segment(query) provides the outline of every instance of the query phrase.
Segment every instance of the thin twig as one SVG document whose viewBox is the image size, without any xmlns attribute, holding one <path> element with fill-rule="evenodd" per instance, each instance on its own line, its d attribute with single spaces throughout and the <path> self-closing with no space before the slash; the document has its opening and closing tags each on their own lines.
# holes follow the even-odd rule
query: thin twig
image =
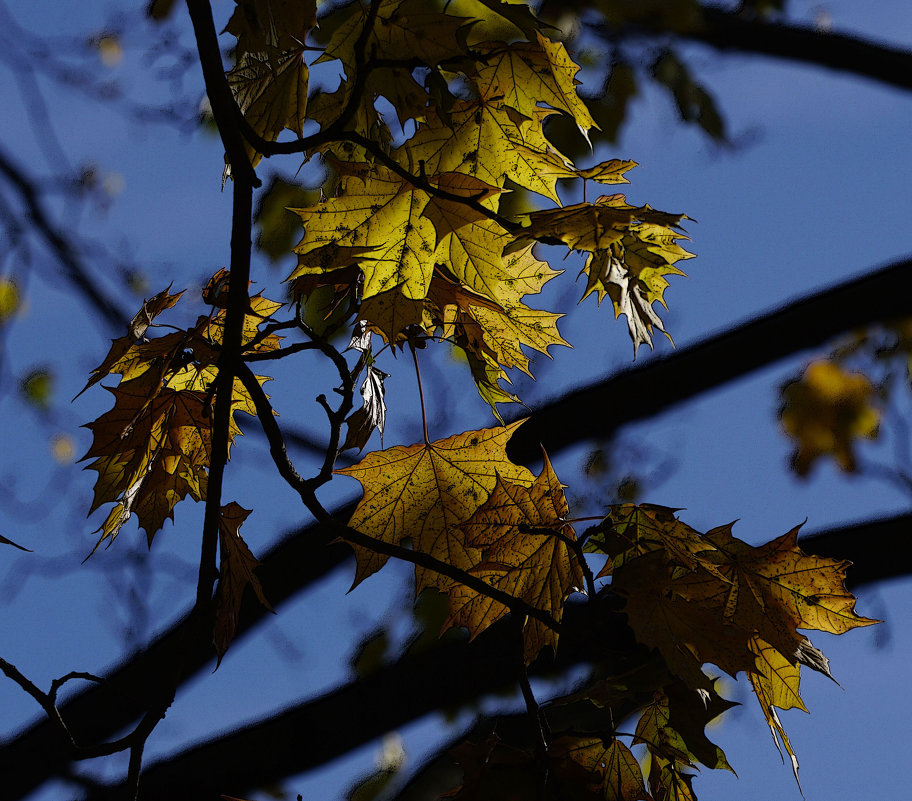
<svg viewBox="0 0 912 801">
<path fill-rule="evenodd" d="M 261 424 L 270 446 L 270 452 L 280 474 L 299 495 L 304 505 L 318 521 L 333 526 L 340 538 L 369 550 L 423 567 L 450 578 L 481 594 L 500 602 L 515 614 L 534 618 L 559 633 L 560 625 L 550 614 L 487 584 L 477 577 L 422 552 L 411 550 L 376 539 L 337 522 L 319 502 L 309 482 L 301 477 L 289 459 L 282 435 L 264 391 L 246 365 L 240 365 L 238 375 L 253 400 Z"/>
</svg>

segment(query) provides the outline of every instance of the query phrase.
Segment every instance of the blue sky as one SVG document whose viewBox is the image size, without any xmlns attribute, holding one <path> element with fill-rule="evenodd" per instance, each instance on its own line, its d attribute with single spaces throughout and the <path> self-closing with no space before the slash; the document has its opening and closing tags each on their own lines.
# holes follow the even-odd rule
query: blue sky
<svg viewBox="0 0 912 801">
<path fill-rule="evenodd" d="M 667 292 L 667 324 L 679 348 L 800 295 L 838 282 L 912 251 L 908 230 L 912 169 L 908 151 L 912 95 L 864 80 L 753 57 L 725 56 L 693 46 L 686 51 L 745 146 L 733 152 L 711 147 L 699 133 L 679 126 L 668 98 L 650 89 L 637 100 L 622 140 L 608 155 L 637 160 L 627 192 L 630 199 L 691 216 L 694 258 Z M 3 551 L 0 566 L 0 652 L 42 686 L 71 669 L 101 671 L 121 655 L 125 592 L 135 589 L 149 618 L 145 636 L 163 628 L 191 603 L 201 507 L 178 508 L 176 526 L 166 525 L 146 559 L 142 534 L 129 525 L 112 548 L 79 565 L 94 543 L 98 515 L 87 521 L 72 511 L 89 508 L 93 474 L 53 465 L 48 438 L 61 432 L 74 438 L 80 456 L 91 440 L 79 426 L 105 410 L 108 394 L 97 389 L 68 404 L 107 349 L 108 336 L 59 280 L 46 254 L 37 253 L 30 275 L 28 309 L 7 333 L 2 356 L 4 382 L 44 362 L 56 370 L 58 403 L 48 416 L 26 408 L 10 390 L 0 398 L 3 451 L 22 458 L 0 460 L 0 483 L 30 504 L 23 510 L 0 498 L 0 532 L 35 550 L 33 555 Z M 803 482 L 786 472 L 790 446 L 776 424 L 777 387 L 800 368 L 804 357 L 774 366 L 622 433 L 617 457 L 674 468 L 648 488 L 648 500 L 685 509 L 684 520 L 701 529 L 740 518 L 734 533 L 751 542 L 769 540 L 806 518 L 808 531 L 907 510 L 910 498 L 878 482 L 844 476 L 827 464 Z M 222 157 L 216 138 L 135 121 L 42 82 L 57 136 L 72 163 L 96 163 L 100 173 L 121 175 L 124 185 L 106 213 L 87 211 L 73 226 L 128 251 L 149 272 L 149 296 L 173 281 L 194 296 L 200 281 L 227 263 L 231 194 L 219 192 Z M 351 593 L 349 575 L 338 573 L 285 608 L 261 633 L 231 650 L 218 671 L 185 688 L 148 745 L 147 760 L 345 681 L 345 660 L 359 637 L 379 621 L 395 618 L 406 594 L 409 570 L 391 566 Z M 905 687 L 912 642 L 903 620 L 912 585 L 902 580 L 860 592 L 859 612 L 888 620 L 884 627 L 813 639 L 829 655 L 842 689 L 814 674 L 803 680 L 809 714 L 789 712 L 782 717 L 801 761 L 802 786 L 807 800 L 894 795 L 912 702 Z M 741 779 L 710 772 L 696 784 L 701 800 L 801 798 L 743 681 L 730 688 L 745 707 L 728 715 L 710 736 L 723 747 Z M 576 348 L 554 350 L 555 364 L 539 364 L 540 386 L 525 393 L 538 400 L 630 364 L 626 326 L 589 300 L 564 321 L 561 332 Z M 263 553 L 277 534 L 306 520 L 293 495 L 274 480 L 262 442 L 249 435 L 232 458 L 225 497 L 255 510 L 242 531 L 254 552 Z M 904 0 L 862 4 L 845 1 L 825 4 L 836 27 L 900 46 L 912 44 L 912 7 Z M 23 164 L 47 172 L 39 141 L 22 133 L 28 121 L 10 72 L 0 83 L 0 141 Z M 312 397 L 326 389 L 300 366 L 269 386 L 279 413 L 318 432 L 323 418 Z M 6 6 L 26 28 L 95 32 L 103 17 L 99 10 L 14 0 Z M 385 364 L 390 411 L 386 445 L 414 439 L 416 407 L 413 373 L 404 361 Z M 312 798 L 336 798 L 371 763 L 374 747 L 287 786 Z M 403 731 L 410 766 L 453 731 L 434 719 Z M 36 705 L 11 683 L 1 682 L 5 732 L 36 717 Z M 483 404 L 468 395 L 451 404 L 451 431 L 494 424 Z M 146 85 L 139 35 L 127 33 L 125 60 L 118 73 L 141 96 Z M 564 453 L 554 465 L 565 482 L 572 483 L 587 449 Z M 276 296 L 280 274 L 259 263 L 254 272 L 266 294 Z M 338 478 L 324 500 L 355 496 L 355 482 Z M 793 2 L 794 17 L 811 21 L 817 3 Z M 224 22 L 234 4 L 215 0 L 216 15 Z M 865 451 L 889 461 L 889 442 Z M 63 797 L 57 787 L 37 794 L 33 801 Z M 439 357 L 440 370 L 463 376 Z M 197 80 L 191 73 L 186 90 L 193 97 Z M 140 301 L 122 296 L 130 314 Z M 4 271 L 15 267 L 2 253 Z M 194 299 L 186 315 L 202 308 Z"/>
</svg>

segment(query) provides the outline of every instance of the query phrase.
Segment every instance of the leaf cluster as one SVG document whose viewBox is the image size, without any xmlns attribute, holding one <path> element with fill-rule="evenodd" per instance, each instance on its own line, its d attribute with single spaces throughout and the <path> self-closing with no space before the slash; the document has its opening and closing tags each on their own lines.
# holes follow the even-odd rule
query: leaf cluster
<svg viewBox="0 0 912 801">
<path fill-rule="evenodd" d="M 112 409 L 93 422 L 89 468 L 98 472 L 92 509 L 112 503 L 98 543 L 111 542 L 134 513 L 150 541 L 185 497 L 207 502 L 200 576 L 219 565 L 216 595 L 201 577 L 197 609 L 214 608 L 209 634 L 221 659 L 234 635 L 246 588 L 268 607 L 254 557 L 239 532 L 250 511 L 221 497 L 221 476 L 241 411 L 258 417 L 279 476 L 298 493 L 305 508 L 352 546 L 357 558 L 356 585 L 394 557 L 415 564 L 415 594 L 434 591 L 448 599 L 440 630 L 463 627 L 471 638 L 507 617 L 516 635 L 516 675 L 530 723 L 523 742 L 492 733 L 457 750 L 465 777 L 454 798 L 692 799 L 696 766 L 731 769 L 722 751 L 705 737 L 704 726 L 731 705 L 716 692 L 712 670 L 748 675 L 773 734 L 798 765 L 775 709 L 804 708 L 797 683 L 801 664 L 829 675 L 828 661 L 798 629 L 839 633 L 874 622 L 857 616 L 843 582 L 846 563 L 804 555 L 796 545 L 797 528 L 759 548 L 736 539 L 729 524 L 700 534 L 661 505 L 610 506 L 599 523 L 579 537 L 563 487 L 545 453 L 539 475 L 507 458 L 507 445 L 522 420 L 504 425 L 497 404 L 520 401 L 505 385 L 513 368 L 531 375 L 530 352 L 567 344 L 557 330 L 558 314 L 525 304 L 559 274 L 536 254 L 537 245 L 558 245 L 581 255 L 584 297 L 609 298 L 616 317 L 624 313 L 635 352 L 665 328 L 654 305 L 664 306 L 668 279 L 690 255 L 681 245 L 685 215 L 662 212 L 615 193 L 587 200 L 588 184 L 621 185 L 635 162 L 613 158 L 582 169 L 549 136 L 557 119 L 573 126 L 587 146 L 599 127 L 577 90 L 579 65 L 527 5 L 486 0 L 439 3 L 385 0 L 334 7 L 317 24 L 315 3 L 239 0 L 225 31 L 236 39 L 235 66 L 224 75 L 236 113 L 215 116 L 244 136 L 247 165 L 230 156 L 237 226 L 249 225 L 253 180 L 248 174 L 262 157 L 298 152 L 320 161 L 326 174 L 319 202 L 291 210 L 303 230 L 287 282 L 294 312 L 280 320 L 285 304 L 248 294 L 249 237 L 232 237 L 232 270 L 216 273 L 202 292 L 212 310 L 186 329 L 167 329 L 156 321 L 182 297 L 167 289 L 147 301 L 85 386 L 119 374 Z M 360 481 L 364 494 L 349 521 L 335 521 L 316 499 L 315 489 L 331 479 L 340 450 L 363 448 L 387 420 L 382 354 L 408 348 L 418 370 L 418 352 L 432 342 L 445 342 L 463 352 L 476 390 L 501 425 L 431 440 L 419 372 L 424 441 L 369 452 L 355 464 L 334 472 Z M 635 642 L 631 669 L 618 675 L 597 664 L 579 691 L 544 706 L 537 701 L 525 671 L 558 651 L 565 605 L 572 595 L 622 606 Z M 253 362 L 296 357 L 304 352 L 329 360 L 339 375 L 337 407 L 318 395 L 331 431 L 318 473 L 307 480 L 296 471 Z M 339 84 L 335 91 L 309 91 L 310 73 L 332 68 Z M 347 331 L 351 359 L 332 344 L 332 334 Z M 511 195 L 536 195 L 535 207 L 520 209 Z M 352 413 L 356 382 L 361 377 L 362 408 Z M 304 343 L 282 340 L 279 329 L 302 335 Z M 583 200 L 563 204 L 574 190 Z"/>
</svg>

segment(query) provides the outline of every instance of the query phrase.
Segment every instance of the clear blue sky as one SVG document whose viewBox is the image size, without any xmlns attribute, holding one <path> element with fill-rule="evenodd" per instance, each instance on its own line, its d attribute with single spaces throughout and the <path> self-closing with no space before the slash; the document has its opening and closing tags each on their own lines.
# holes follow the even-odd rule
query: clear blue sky
<svg viewBox="0 0 912 801">
<path fill-rule="evenodd" d="M 715 149 L 698 133 L 679 126 L 668 98 L 651 89 L 639 98 L 614 156 L 635 159 L 628 197 L 695 218 L 689 278 L 671 281 L 666 320 L 679 348 L 798 296 L 912 252 L 908 220 L 912 199 L 912 163 L 908 150 L 912 95 L 852 77 L 753 57 L 725 56 L 695 47 L 687 51 L 744 146 L 733 152 Z M 0 397 L 3 452 L 0 480 L 26 507 L 0 497 L 0 532 L 35 550 L 34 554 L 0 551 L 0 653 L 46 689 L 51 679 L 74 669 L 100 672 L 121 654 L 129 589 L 148 618 L 143 638 L 167 626 L 192 600 L 201 508 L 178 508 L 176 525 L 167 524 L 147 559 L 141 533 L 128 525 L 114 546 L 81 566 L 100 520 L 72 514 L 89 506 L 94 473 L 53 466 L 48 437 L 62 432 L 74 438 L 80 456 L 91 437 L 78 426 L 105 411 L 109 397 L 99 389 L 68 403 L 107 350 L 107 336 L 61 282 L 46 254 L 37 252 L 30 272 L 29 308 L 9 332 L 1 359 L 5 383 L 44 362 L 57 371 L 57 407 L 48 417 L 28 409 L 9 391 Z M 796 358 L 622 433 L 620 444 L 635 465 L 641 448 L 647 466 L 671 465 L 647 491 L 648 500 L 685 509 L 684 519 L 701 529 L 740 518 L 734 533 L 751 542 L 767 541 L 808 517 L 807 531 L 907 510 L 910 498 L 879 483 L 849 478 L 822 464 L 806 482 L 786 472 L 790 446 L 776 426 L 777 386 L 801 367 Z M 120 175 L 124 186 L 105 214 L 89 211 L 72 221 L 75 230 L 125 249 L 149 272 L 149 296 L 172 281 L 195 297 L 200 281 L 227 263 L 230 193 L 219 192 L 222 154 L 215 138 L 132 121 L 78 95 L 41 81 L 60 144 L 73 164 L 94 163 L 102 175 Z M 902 580 L 860 593 L 859 612 L 888 620 L 884 627 L 813 639 L 829 656 L 842 689 L 816 674 L 805 677 L 802 690 L 811 713 L 787 712 L 782 716 L 801 761 L 802 786 L 807 800 L 895 797 L 912 703 L 906 684 L 912 641 L 903 617 L 912 599 L 912 584 Z M 286 607 L 259 634 L 231 650 L 218 671 L 184 690 L 148 745 L 147 761 L 347 680 L 346 658 L 360 635 L 402 607 L 409 570 L 391 566 L 347 596 L 351 576 L 339 573 Z M 703 800 L 801 798 L 743 681 L 730 689 L 744 704 L 711 733 L 741 777 L 709 772 L 696 785 Z M 630 363 L 626 326 L 589 301 L 566 320 L 561 331 L 576 350 L 557 350 L 529 398 L 552 396 L 569 375 L 573 384 L 588 382 Z M 306 520 L 294 496 L 274 479 L 262 442 L 250 435 L 231 460 L 226 497 L 255 510 L 242 531 L 255 553 L 263 553 L 278 534 Z M 842 0 L 825 4 L 836 29 L 912 47 L 912 6 L 904 0 L 862 4 Z M 18 88 L 7 67 L 0 88 L 0 142 L 22 163 L 48 174 L 39 140 L 32 137 Z M 38 32 L 96 32 L 103 17 L 97 8 L 8 0 L 7 7 L 22 24 Z M 390 409 L 386 445 L 414 440 L 415 428 L 414 379 L 404 361 L 385 368 Z M 300 414 L 319 432 L 323 416 L 313 399 L 326 385 L 311 385 L 303 367 L 269 386 L 278 411 L 294 422 Z M 334 799 L 371 764 L 374 747 L 286 786 L 306 797 Z M 124 63 L 112 72 L 142 98 L 148 82 L 141 36 L 128 31 Z M 0 682 L 3 734 L 36 717 L 35 703 L 9 682 Z M 430 720 L 402 732 L 410 765 L 455 731 Z M 452 431 L 493 424 L 482 403 L 469 396 L 451 405 Z M 571 485 L 586 450 L 561 455 L 555 468 Z M 259 264 L 258 285 L 276 297 L 281 274 Z M 325 500 L 355 495 L 355 483 L 340 478 Z M 810 21 L 819 2 L 792 2 L 794 18 Z M 234 4 L 215 0 L 215 12 L 223 23 Z M 58 787 L 36 795 L 33 801 L 63 798 Z M 866 451 L 889 461 L 890 448 L 881 444 Z M 192 97 L 199 82 L 192 72 L 186 88 Z M 0 269 L 13 266 L 0 251 Z"/>
</svg>

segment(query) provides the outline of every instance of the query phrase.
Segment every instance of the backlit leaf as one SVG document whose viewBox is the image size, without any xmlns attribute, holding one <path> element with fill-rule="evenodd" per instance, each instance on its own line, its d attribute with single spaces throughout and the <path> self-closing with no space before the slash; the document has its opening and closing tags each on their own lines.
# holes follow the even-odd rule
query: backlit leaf
<svg viewBox="0 0 912 801">
<path fill-rule="evenodd" d="M 486 500 L 469 519 L 458 526 L 465 534 L 465 544 L 482 551 L 482 560 L 472 571 L 497 588 L 551 614 L 560 623 L 563 602 L 570 593 L 582 590 L 584 583 L 583 572 L 569 543 L 576 539 L 572 527 L 564 521 L 570 512 L 561 486 L 546 455 L 543 470 L 531 486 L 515 484 L 498 475 L 495 486 Z M 505 607 L 463 586 L 457 586 L 450 590 L 451 614 L 448 624 L 465 626 L 473 636 L 507 613 Z M 526 660 L 531 663 L 545 645 L 557 649 L 557 633 L 537 620 L 527 620 L 524 635 Z"/>
<path fill-rule="evenodd" d="M 494 489 L 498 476 L 517 484 L 532 485 L 534 478 L 528 470 L 509 461 L 505 452 L 506 444 L 522 420 L 500 428 L 468 432 L 433 442 L 405 447 L 399 446 L 369 454 L 357 464 L 335 472 L 357 479 L 362 484 L 364 494 L 349 522 L 350 526 L 373 538 L 397 545 L 407 538 L 411 540 L 412 547 L 466 571 L 479 562 L 481 550 L 466 543 L 464 533 L 455 527 L 469 518 Z M 387 557 L 356 546 L 358 562 L 356 584 L 382 567 Z M 447 590 L 452 583 L 450 579 L 416 568 L 418 593 L 427 586 Z"/>
</svg>

